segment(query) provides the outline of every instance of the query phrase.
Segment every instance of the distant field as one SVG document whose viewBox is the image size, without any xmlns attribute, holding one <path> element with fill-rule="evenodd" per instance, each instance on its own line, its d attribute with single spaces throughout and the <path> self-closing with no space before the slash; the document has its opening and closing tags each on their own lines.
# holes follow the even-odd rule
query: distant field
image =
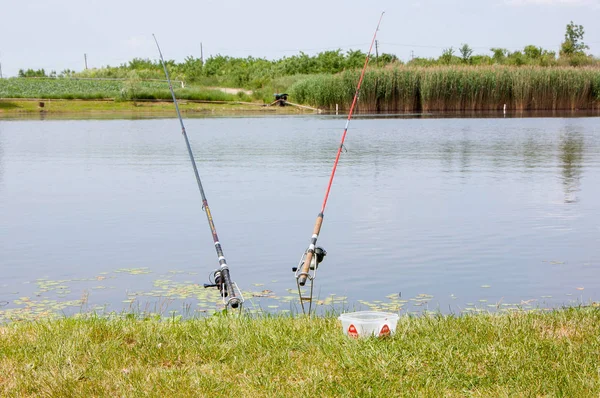
<svg viewBox="0 0 600 398">
<path fill-rule="evenodd" d="M 159 81 L 135 80 L 85 80 L 66 78 L 12 78 L 8 79 L 0 79 L 0 98 L 28 98 L 51 99 L 103 99 L 128 100 L 157 99 L 171 99 L 168 83 Z M 198 87 L 181 88 L 173 84 L 178 99 L 217 101 L 245 101 L 249 99 L 245 93 L 232 94 L 212 89 L 206 89 Z"/>
</svg>

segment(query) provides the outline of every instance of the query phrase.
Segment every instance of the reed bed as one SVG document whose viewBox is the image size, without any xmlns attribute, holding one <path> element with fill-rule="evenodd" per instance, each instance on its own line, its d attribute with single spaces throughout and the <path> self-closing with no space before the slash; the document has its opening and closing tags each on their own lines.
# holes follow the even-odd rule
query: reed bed
<svg viewBox="0 0 600 398">
<path fill-rule="evenodd" d="M 438 67 L 403 67 L 370 70 L 366 73 L 360 93 L 359 111 L 367 112 L 404 111 L 479 111 L 500 110 L 506 105 L 508 109 L 520 111 L 598 109 L 600 105 L 600 68 L 550 67 L 517 67 L 499 66 L 477 67 L 458 66 Z M 326 109 L 335 109 L 336 103 L 343 110 L 349 109 L 360 74 L 360 71 L 347 71 L 336 75 L 314 75 L 292 85 L 289 90 L 295 101 Z"/>
</svg>

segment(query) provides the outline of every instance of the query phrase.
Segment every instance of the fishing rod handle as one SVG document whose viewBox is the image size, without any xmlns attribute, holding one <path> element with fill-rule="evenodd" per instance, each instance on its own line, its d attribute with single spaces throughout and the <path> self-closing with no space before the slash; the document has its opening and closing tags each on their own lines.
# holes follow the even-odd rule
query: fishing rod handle
<svg viewBox="0 0 600 398">
<path fill-rule="evenodd" d="M 309 247 L 307 250 L 306 257 L 301 269 L 300 274 L 298 278 L 298 283 L 300 286 L 304 286 L 306 282 L 308 273 L 310 269 L 310 265 L 312 261 L 314 254 L 319 233 L 322 225 L 323 219 L 323 213 L 319 213 L 314 226 L 313 233 Z"/>
<path fill-rule="evenodd" d="M 223 283 L 225 286 L 225 290 L 230 297 L 226 300 L 230 304 L 233 309 L 238 308 L 240 301 L 236 296 L 236 292 L 233 285 L 228 268 L 222 268 L 220 272 L 223 279 Z"/>
</svg>

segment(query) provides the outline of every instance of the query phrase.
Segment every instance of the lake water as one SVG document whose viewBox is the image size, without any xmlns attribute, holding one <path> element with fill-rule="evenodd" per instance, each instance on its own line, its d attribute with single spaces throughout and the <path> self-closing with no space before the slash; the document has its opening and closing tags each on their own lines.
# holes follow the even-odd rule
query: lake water
<svg viewBox="0 0 600 398">
<path fill-rule="evenodd" d="M 328 252 L 314 284 L 321 310 L 378 308 L 406 312 L 440 311 L 444 313 L 515 308 L 549 308 L 590 302 L 600 297 L 600 119 L 596 117 L 566 118 L 359 118 L 352 121 L 330 196 L 319 241 Z M 177 118 L 141 120 L 0 120 L 0 318 L 46 315 L 51 312 L 76 313 L 83 310 L 178 312 L 192 313 L 219 308 L 214 290 L 201 288 L 218 264 L 206 218 Z M 234 279 L 246 294 L 248 310 L 286 311 L 299 309 L 295 280 L 291 271 L 308 245 L 345 122 L 342 116 L 187 118 L 185 123 L 217 230 Z"/>
</svg>

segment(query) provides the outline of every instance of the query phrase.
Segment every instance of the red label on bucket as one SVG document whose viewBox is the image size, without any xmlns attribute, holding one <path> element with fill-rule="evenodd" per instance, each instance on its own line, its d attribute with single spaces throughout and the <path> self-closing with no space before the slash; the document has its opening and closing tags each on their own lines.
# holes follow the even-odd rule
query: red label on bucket
<svg viewBox="0 0 600 398">
<path fill-rule="evenodd" d="M 358 337 L 358 333 L 357 330 L 353 324 L 351 324 L 348 329 L 348 336 L 355 337 L 355 338 Z"/>
<path fill-rule="evenodd" d="M 390 334 L 390 330 L 387 324 L 383 326 L 379 334 L 380 337 L 385 336 L 389 336 Z"/>
</svg>

